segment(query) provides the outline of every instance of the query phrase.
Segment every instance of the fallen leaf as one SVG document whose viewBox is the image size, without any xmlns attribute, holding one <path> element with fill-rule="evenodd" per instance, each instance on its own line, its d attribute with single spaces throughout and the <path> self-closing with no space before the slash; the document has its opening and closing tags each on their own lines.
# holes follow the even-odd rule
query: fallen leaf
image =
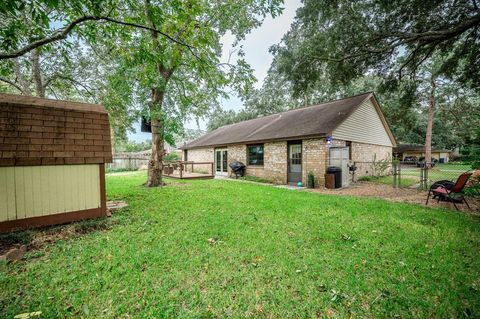
<svg viewBox="0 0 480 319">
<path fill-rule="evenodd" d="M 35 312 L 25 313 L 19 314 L 14 316 L 15 319 L 26 319 L 39 316 L 43 313 L 41 311 L 37 311 Z"/>
<path fill-rule="evenodd" d="M 89 309 L 87 305 L 83 305 L 82 309 L 85 315 L 88 317 L 90 313 Z"/>
<path fill-rule="evenodd" d="M 328 309 L 327 312 L 327 317 L 331 318 L 335 316 L 335 311 L 331 309 Z"/>
</svg>

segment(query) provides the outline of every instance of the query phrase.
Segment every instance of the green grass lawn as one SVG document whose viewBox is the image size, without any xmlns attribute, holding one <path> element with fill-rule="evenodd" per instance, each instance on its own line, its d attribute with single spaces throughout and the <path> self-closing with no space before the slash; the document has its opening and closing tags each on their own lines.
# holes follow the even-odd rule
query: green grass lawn
<svg viewBox="0 0 480 319">
<path fill-rule="evenodd" d="M 460 164 L 438 164 L 428 170 L 428 178 L 429 184 L 433 184 L 435 181 L 446 180 L 456 181 L 459 176 L 463 173 L 472 170 L 470 165 Z M 421 168 L 417 167 L 414 165 L 402 165 L 401 169 L 400 184 L 401 187 L 410 187 L 420 183 Z M 380 184 L 393 185 L 394 183 L 393 175 L 381 176 L 373 176 L 367 175 L 358 177 L 358 181 L 368 181 Z"/>
<path fill-rule="evenodd" d="M 428 179 L 432 182 L 443 180 L 449 180 L 456 181 L 459 175 L 467 171 L 473 170 L 470 165 L 454 164 L 436 164 L 433 168 L 429 169 L 428 174 Z M 401 172 L 402 178 L 408 178 L 412 179 L 420 180 L 420 169 L 415 166 L 402 166 Z"/>
<path fill-rule="evenodd" d="M 370 176 L 366 175 L 368 176 L 363 176 L 359 178 L 359 181 L 367 181 L 380 184 L 389 185 L 393 186 L 394 184 L 394 178 L 392 175 L 384 176 Z M 400 187 L 409 187 L 413 185 L 418 183 L 419 180 L 409 176 L 405 176 L 400 179 Z"/>
<path fill-rule="evenodd" d="M 126 199 L 131 206 L 108 219 L 109 229 L 72 237 L 44 246 L 40 252 L 31 253 L 26 260 L 15 264 L 0 263 L 0 318 L 11 318 L 17 314 L 32 311 L 42 311 L 42 318 L 219 318 L 223 317 L 316 318 L 323 316 L 345 318 L 351 314 L 353 318 L 433 318 L 480 317 L 480 226 L 478 217 L 459 213 L 373 199 L 322 195 L 249 183 L 215 180 L 180 181 L 167 180 L 171 184 L 161 189 L 147 189 L 141 186 L 145 179 L 145 172 L 107 176 L 107 194 L 109 199 Z"/>
</svg>

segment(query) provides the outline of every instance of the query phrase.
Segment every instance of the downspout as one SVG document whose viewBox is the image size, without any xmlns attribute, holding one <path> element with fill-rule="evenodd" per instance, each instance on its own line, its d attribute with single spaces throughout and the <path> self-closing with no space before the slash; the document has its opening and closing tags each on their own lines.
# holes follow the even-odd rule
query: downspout
<svg viewBox="0 0 480 319">
<path fill-rule="evenodd" d="M 307 160 L 308 155 L 307 148 L 306 144 L 304 142 L 304 140 L 302 140 L 302 149 L 304 145 L 305 145 L 305 175 L 303 180 L 307 182 L 306 183 L 304 183 L 304 187 L 306 184 L 308 188 L 308 169 L 307 165 L 308 161 Z"/>
</svg>

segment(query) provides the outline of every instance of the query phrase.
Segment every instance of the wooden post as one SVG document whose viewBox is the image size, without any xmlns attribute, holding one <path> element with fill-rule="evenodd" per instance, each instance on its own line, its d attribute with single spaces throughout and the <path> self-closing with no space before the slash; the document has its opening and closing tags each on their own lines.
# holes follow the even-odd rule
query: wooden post
<svg viewBox="0 0 480 319">
<path fill-rule="evenodd" d="M 398 174 L 397 178 L 398 182 L 398 184 L 401 188 L 401 162 L 398 162 Z"/>
<path fill-rule="evenodd" d="M 399 187 L 398 186 L 397 164 L 394 160 L 392 163 L 393 175 L 393 187 L 395 188 Z"/>
<path fill-rule="evenodd" d="M 183 164 L 181 163 L 179 164 L 180 172 L 180 179 L 182 179 L 183 173 Z"/>
</svg>

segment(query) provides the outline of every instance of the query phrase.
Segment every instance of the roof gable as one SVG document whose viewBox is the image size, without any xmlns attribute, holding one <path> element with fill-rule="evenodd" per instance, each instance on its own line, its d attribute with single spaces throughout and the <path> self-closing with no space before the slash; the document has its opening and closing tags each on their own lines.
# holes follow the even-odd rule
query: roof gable
<svg viewBox="0 0 480 319">
<path fill-rule="evenodd" d="M 369 98 L 365 99 L 359 106 L 336 127 L 332 133 L 333 138 L 338 139 L 351 141 L 378 145 L 391 146 L 397 145 L 395 139 L 386 121 L 373 93 Z"/>
</svg>

